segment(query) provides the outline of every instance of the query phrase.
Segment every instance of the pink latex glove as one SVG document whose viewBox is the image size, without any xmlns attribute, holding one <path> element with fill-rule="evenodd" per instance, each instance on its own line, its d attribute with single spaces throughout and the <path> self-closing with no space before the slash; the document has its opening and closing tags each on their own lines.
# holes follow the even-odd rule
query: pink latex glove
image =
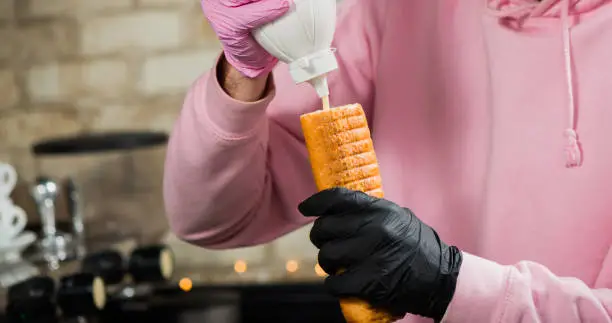
<svg viewBox="0 0 612 323">
<path fill-rule="evenodd" d="M 260 46 L 251 35 L 251 31 L 282 16 L 290 8 L 291 0 L 202 0 L 201 5 L 204 13 L 220 40 L 223 46 L 225 56 L 229 63 L 246 76 L 252 78 L 269 73 L 278 61 Z"/>
</svg>

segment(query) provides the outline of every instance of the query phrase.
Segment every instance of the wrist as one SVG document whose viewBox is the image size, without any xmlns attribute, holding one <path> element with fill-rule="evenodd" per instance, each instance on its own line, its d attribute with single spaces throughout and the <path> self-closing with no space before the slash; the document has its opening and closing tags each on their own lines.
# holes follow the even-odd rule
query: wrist
<svg viewBox="0 0 612 323">
<path fill-rule="evenodd" d="M 238 101 L 247 102 L 255 102 L 265 97 L 269 89 L 268 82 L 270 73 L 266 73 L 256 77 L 251 78 L 244 75 L 227 60 L 223 54 L 216 69 L 217 79 L 222 89 L 232 98 Z"/>
<path fill-rule="evenodd" d="M 446 248 L 445 255 L 448 265 L 440 274 L 440 283 L 437 301 L 432 312 L 433 318 L 436 322 L 440 322 L 444 317 L 453 298 L 455 293 L 459 274 L 463 260 L 463 254 L 456 246 L 451 246 Z"/>
<path fill-rule="evenodd" d="M 510 296 L 513 293 L 511 273 L 511 267 L 503 266 L 495 262 L 463 252 L 463 259 L 460 273 L 458 278 L 455 292 L 452 300 L 446 311 L 443 322 L 499 322 L 504 320 L 499 315 L 504 312 L 505 308 L 509 302 Z"/>
<path fill-rule="evenodd" d="M 460 250 L 455 247 L 446 247 L 440 259 L 445 260 L 449 258 L 454 260 L 440 267 L 436 273 L 431 273 L 430 279 L 417 282 L 408 282 L 406 291 L 404 291 L 405 298 L 402 299 L 402 304 L 397 308 L 402 310 L 396 313 L 408 313 L 432 319 L 436 322 L 440 322 L 445 315 L 452 301 L 455 294 L 460 269 L 462 262 L 462 254 Z"/>
</svg>

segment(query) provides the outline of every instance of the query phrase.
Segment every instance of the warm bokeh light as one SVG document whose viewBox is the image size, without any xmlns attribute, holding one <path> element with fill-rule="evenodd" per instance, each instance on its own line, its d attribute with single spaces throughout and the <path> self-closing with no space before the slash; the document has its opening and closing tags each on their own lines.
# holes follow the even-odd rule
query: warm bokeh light
<svg viewBox="0 0 612 323">
<path fill-rule="evenodd" d="M 296 272 L 299 268 L 299 265 L 297 261 L 293 260 L 290 260 L 286 262 L 286 270 L 291 273 L 292 273 Z"/>
<path fill-rule="evenodd" d="M 193 286 L 192 280 L 188 278 L 182 278 L 179 282 L 179 286 L 183 291 L 187 292 L 191 290 Z"/>
<path fill-rule="evenodd" d="M 246 262 L 242 260 L 239 260 L 235 262 L 234 267 L 234 271 L 238 273 L 242 273 L 246 272 L 247 268 L 247 266 Z"/>
<path fill-rule="evenodd" d="M 326 277 L 327 275 L 327 274 L 318 263 L 315 266 L 315 273 L 320 277 Z"/>
</svg>

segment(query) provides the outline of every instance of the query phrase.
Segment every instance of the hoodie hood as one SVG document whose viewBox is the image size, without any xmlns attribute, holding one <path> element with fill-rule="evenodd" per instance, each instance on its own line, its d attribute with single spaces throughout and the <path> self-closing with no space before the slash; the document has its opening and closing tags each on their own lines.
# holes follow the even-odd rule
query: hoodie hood
<svg viewBox="0 0 612 323">
<path fill-rule="evenodd" d="M 523 0 L 488 0 L 488 7 L 491 12 L 498 15 L 508 17 L 562 17 L 564 8 L 567 8 L 569 13 L 573 15 L 581 14 L 589 12 L 610 1 L 611 0 Z"/>
<path fill-rule="evenodd" d="M 559 35 L 563 40 L 563 48 L 559 48 L 560 54 L 564 56 L 564 66 L 567 84 L 566 90 L 568 100 L 566 106 L 568 116 L 567 127 L 563 132 L 566 142 L 565 148 L 566 160 L 566 167 L 570 168 L 579 167 L 582 163 L 582 157 L 583 153 L 578 136 L 576 115 L 577 111 L 575 96 L 575 88 L 573 74 L 573 63 L 571 39 L 571 26 L 570 17 L 588 12 L 610 1 L 611 0 L 492 0 L 488 0 L 488 7 L 489 13 L 503 20 L 514 22 L 517 30 L 520 30 L 523 22 L 528 19 L 538 17 L 561 18 L 561 27 L 559 31 Z"/>
</svg>

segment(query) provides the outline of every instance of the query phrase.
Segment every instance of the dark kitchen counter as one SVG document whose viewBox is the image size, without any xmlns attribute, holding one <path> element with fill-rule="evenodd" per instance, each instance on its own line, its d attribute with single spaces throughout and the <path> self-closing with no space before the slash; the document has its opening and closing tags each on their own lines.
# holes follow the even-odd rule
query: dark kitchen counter
<svg viewBox="0 0 612 323">
<path fill-rule="evenodd" d="M 296 284 L 260 285 L 233 285 L 198 287 L 187 293 L 174 289 L 159 293 L 154 301 L 143 302 L 140 307 L 134 302 L 121 304 L 122 308 L 110 306 L 105 315 L 105 322 L 120 323 L 133 321 L 144 322 L 152 322 L 163 315 L 164 322 L 201 323 L 211 322 L 220 323 L 290 322 L 295 323 L 307 323 L 315 322 L 340 323 L 344 322 L 336 299 L 328 295 L 320 283 L 300 283 Z"/>
<path fill-rule="evenodd" d="M 321 283 L 289 283 L 272 285 L 247 284 L 206 286 L 196 286 L 190 292 L 185 292 L 174 286 L 169 285 L 164 288 L 159 288 L 155 295 L 144 297 L 135 297 L 129 300 L 109 302 L 104 311 L 87 321 L 102 323 L 162 322 L 167 323 L 257 323 L 261 322 L 288 323 L 310 323 L 314 322 L 329 323 L 344 323 L 337 300 L 327 294 Z M 1 317 L 0 322 L 4 322 Z"/>
<path fill-rule="evenodd" d="M 323 278 L 317 276 L 313 270 L 316 263 L 312 261 L 301 261 L 299 270 L 291 273 L 287 272 L 282 262 L 273 264 L 257 265 L 250 265 L 245 273 L 235 273 L 233 266 L 210 268 L 189 262 L 189 257 L 176 258 L 175 271 L 171 280 L 154 288 L 154 292 L 139 296 L 110 301 L 98 318 L 89 321 L 95 322 L 130 323 L 136 322 L 195 323 L 246 323 L 269 322 L 280 323 L 285 322 L 298 323 L 305 322 L 339 323 L 344 322 L 337 301 L 326 292 L 322 284 Z M 63 263 L 58 270 L 42 272 L 56 280 L 65 275 L 79 271 L 80 265 L 79 261 Z M 193 289 L 187 292 L 180 289 L 178 283 L 181 278 L 189 278 L 193 283 Z M 121 250 L 131 250 L 134 245 L 122 245 L 115 248 Z M 4 293 L 0 292 L 0 306 L 5 307 Z M 116 292 L 120 286 L 111 286 L 109 290 Z"/>
<path fill-rule="evenodd" d="M 293 273 L 286 272 L 284 261 L 275 262 L 270 260 L 257 264 L 249 263 L 248 270 L 242 274 L 234 271 L 233 265 L 217 266 L 206 266 L 196 261 L 200 254 L 189 254 L 194 247 L 187 247 L 183 244 L 168 243 L 173 252 L 182 255 L 175 258 L 175 270 L 170 285 L 178 287 L 178 281 L 183 278 L 188 278 L 192 280 L 194 286 L 227 286 L 232 285 L 237 286 L 250 285 L 254 286 L 267 285 L 311 283 L 320 283 L 324 279 L 317 276 L 313 269 L 317 263 L 311 259 L 299 261 L 299 270 Z M 80 261 L 62 262 L 59 268 L 51 270 L 45 267 L 39 267 L 42 275 L 49 276 L 57 281 L 63 276 L 78 272 L 81 265 Z M 126 257 L 138 245 L 132 240 L 127 240 L 108 247 L 118 251 Z M 0 310 L 6 306 L 6 290 L 0 289 Z M 186 252 L 182 249 L 192 248 Z"/>
</svg>

